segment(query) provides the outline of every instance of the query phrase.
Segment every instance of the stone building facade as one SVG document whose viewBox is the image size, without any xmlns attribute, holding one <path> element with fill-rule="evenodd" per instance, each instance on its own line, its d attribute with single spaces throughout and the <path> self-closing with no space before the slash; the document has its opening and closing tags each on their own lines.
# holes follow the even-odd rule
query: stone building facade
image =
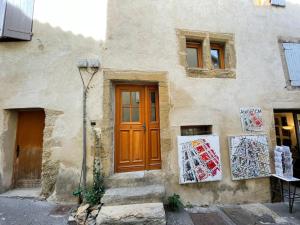
<svg viewBox="0 0 300 225">
<path fill-rule="evenodd" d="M 101 163 L 104 176 L 109 177 L 116 173 L 116 92 L 118 84 L 135 85 L 156 85 L 158 90 L 160 167 L 159 173 L 155 175 L 166 187 L 166 196 L 179 193 L 184 202 L 199 205 L 218 203 L 270 202 L 270 180 L 266 178 L 233 181 L 231 177 L 228 144 L 228 136 L 244 134 L 240 121 L 239 109 L 250 106 L 259 107 L 263 110 L 264 129 L 262 133 L 267 135 L 272 163 L 272 151 L 276 144 L 274 109 L 300 109 L 300 89 L 291 85 L 281 43 L 287 41 L 295 43 L 300 41 L 300 4 L 293 0 L 287 0 L 285 7 L 277 7 L 265 2 L 249 0 L 242 1 L 224 0 L 213 1 L 197 0 L 184 1 L 174 0 L 167 0 L 163 2 L 156 0 L 109 0 L 107 4 L 107 30 L 105 40 L 101 41 L 94 38 L 76 34 L 40 21 L 34 17 L 32 41 L 0 42 L 0 77 L 1 81 L 0 98 L 0 192 L 12 188 L 15 163 L 15 150 L 19 111 L 42 109 L 45 113 L 41 175 L 42 194 L 58 201 L 73 201 L 72 192 L 78 185 L 81 171 L 82 151 L 82 86 L 77 65 L 78 59 L 89 58 L 100 59 L 101 67 L 93 79 L 88 94 L 87 107 L 88 117 L 88 149 L 87 153 L 89 178 L 91 178 L 94 152 L 93 129 L 101 130 Z M 177 136 L 181 135 L 181 126 L 210 125 L 213 134 L 219 135 L 223 177 L 221 181 L 179 185 Z M 197 40 L 202 42 L 203 60 L 203 68 L 190 68 L 187 62 L 187 40 Z M 224 68 L 214 69 L 209 55 L 211 42 L 222 43 L 224 47 Z M 82 70 L 83 77 L 91 76 L 86 71 Z M 81 11 L 83 17 L 89 11 Z"/>
</svg>

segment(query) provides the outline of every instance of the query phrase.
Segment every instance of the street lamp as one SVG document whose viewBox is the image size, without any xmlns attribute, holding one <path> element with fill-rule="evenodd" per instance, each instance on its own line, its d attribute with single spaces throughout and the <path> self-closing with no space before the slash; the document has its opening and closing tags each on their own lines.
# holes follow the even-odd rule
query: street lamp
<svg viewBox="0 0 300 225">
<path fill-rule="evenodd" d="M 83 138 L 83 151 L 82 168 L 81 172 L 83 185 L 83 189 L 86 190 L 87 165 L 86 159 L 87 153 L 87 145 L 86 124 L 86 117 L 87 113 L 86 106 L 87 96 L 90 84 L 96 73 L 99 71 L 100 67 L 100 61 L 97 59 L 82 59 L 84 60 L 79 60 L 77 65 L 82 82 L 83 88 L 83 134 L 82 132 Z M 89 77 L 85 83 L 82 72 L 82 70 L 84 70 L 88 73 Z M 81 182 L 81 176 L 80 178 L 80 184 Z"/>
</svg>

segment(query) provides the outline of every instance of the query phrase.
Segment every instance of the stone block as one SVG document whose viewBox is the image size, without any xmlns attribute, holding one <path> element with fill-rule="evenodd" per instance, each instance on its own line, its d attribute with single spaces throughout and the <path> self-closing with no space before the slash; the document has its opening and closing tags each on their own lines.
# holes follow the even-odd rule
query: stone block
<svg viewBox="0 0 300 225">
<path fill-rule="evenodd" d="M 162 203 L 147 203 L 145 204 L 134 204 L 130 205 L 112 206 L 106 206 L 102 207 L 96 221 L 96 225 L 139 225 L 143 224 L 152 225 L 166 225 L 165 212 Z"/>
<path fill-rule="evenodd" d="M 164 186 L 160 185 L 148 185 L 150 186 L 135 187 L 131 187 L 113 188 L 106 190 L 106 191 L 101 201 L 105 206 L 112 205 L 123 205 L 130 204 L 143 203 L 158 202 L 162 201 L 165 193 L 165 189 Z"/>
</svg>

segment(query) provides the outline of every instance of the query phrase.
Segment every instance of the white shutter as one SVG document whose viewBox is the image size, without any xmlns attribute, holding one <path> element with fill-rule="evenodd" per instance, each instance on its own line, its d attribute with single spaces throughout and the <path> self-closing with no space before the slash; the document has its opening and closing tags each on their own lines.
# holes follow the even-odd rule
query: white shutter
<svg viewBox="0 0 300 225">
<path fill-rule="evenodd" d="M 4 21 L 6 6 L 6 0 L 0 0 L 0 37 L 2 36 L 4 25 Z"/>
<path fill-rule="evenodd" d="M 32 28 L 33 10 L 34 4 L 34 0 L 6 0 L 6 9 L 4 21 L 4 27 L 3 31 L 2 36 L 10 38 L 14 38 L 24 40 L 31 40 Z"/>
<path fill-rule="evenodd" d="M 285 7 L 286 5 L 286 0 L 271 0 L 271 5 Z"/>
<path fill-rule="evenodd" d="M 296 43 L 283 43 L 284 50 L 285 54 L 286 61 L 287 63 L 289 75 L 292 87 L 293 86 L 300 86 L 300 44 Z"/>
</svg>

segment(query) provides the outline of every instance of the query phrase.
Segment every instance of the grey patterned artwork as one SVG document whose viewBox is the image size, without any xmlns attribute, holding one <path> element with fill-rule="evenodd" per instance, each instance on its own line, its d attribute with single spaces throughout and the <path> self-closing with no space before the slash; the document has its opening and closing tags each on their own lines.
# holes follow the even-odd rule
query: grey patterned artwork
<svg viewBox="0 0 300 225">
<path fill-rule="evenodd" d="M 243 135 L 239 136 L 229 136 L 229 143 L 230 159 L 232 179 L 237 180 L 255 178 L 264 177 L 269 176 L 271 171 L 270 170 L 269 151 L 267 137 L 266 135 Z"/>
</svg>

